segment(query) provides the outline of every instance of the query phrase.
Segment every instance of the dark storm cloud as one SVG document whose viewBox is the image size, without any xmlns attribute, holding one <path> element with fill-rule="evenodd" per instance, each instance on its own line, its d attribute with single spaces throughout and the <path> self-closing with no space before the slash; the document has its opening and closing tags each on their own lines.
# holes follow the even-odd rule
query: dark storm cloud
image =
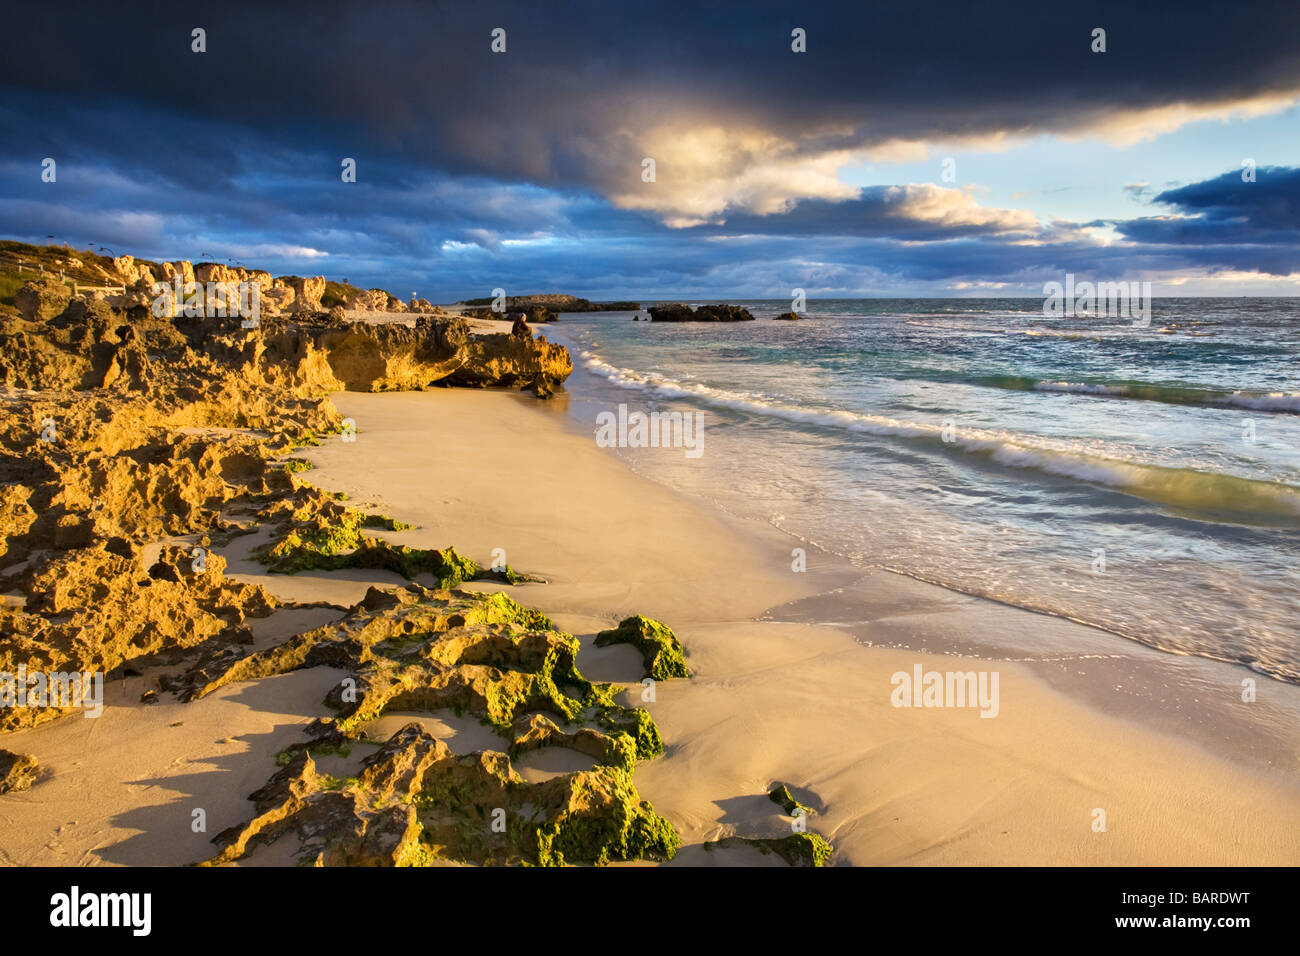
<svg viewBox="0 0 1300 956">
<path fill-rule="evenodd" d="M 1015 211 L 981 208 L 961 191 L 929 185 L 879 186 L 863 188 L 853 199 L 838 200 L 805 199 L 784 214 L 763 216 L 746 213 L 733 213 L 727 217 L 725 224 L 694 227 L 689 232 L 707 234 L 777 233 L 786 236 L 850 236 L 890 238 L 915 242 L 950 240 L 975 236 L 1032 236 L 1041 231 L 1032 215 Z"/>
<path fill-rule="evenodd" d="M 1280 276 L 1300 274 L 1300 168 L 1274 166 L 1255 169 L 1253 178 L 1236 169 L 1210 179 L 1166 190 L 1157 195 L 1152 202 L 1168 207 L 1170 214 L 1140 218 L 1114 223 L 1115 230 L 1127 239 L 1146 245 L 1160 245 L 1176 250 L 1187 267 L 1200 267 L 1210 271 L 1226 269 Z"/>
<path fill-rule="evenodd" d="M 84 102 L 134 101 L 205 121 L 220 120 L 335 153 L 381 155 L 418 166 L 608 192 L 643 156 L 640 131 L 656 123 L 715 122 L 779 133 L 805 153 L 894 140 L 1079 128 L 1117 111 L 1234 100 L 1300 87 L 1300 61 L 1294 56 L 1300 6 L 1287 2 L 1228 8 L 1216 3 L 1000 5 L 996 12 L 979 4 L 621 4 L 604 1 L 559 4 L 363 3 L 264 4 L 32 4 L 8 18 L 22 33 L 0 62 L 0 82 L 12 88 L 70 96 Z M 231 143 L 208 141 L 212 177 L 232 169 Z M 492 55 L 488 35 L 495 26 L 507 29 L 508 54 Z M 188 161 L 165 152 L 155 160 L 177 175 L 189 175 Z M 1090 31 L 1098 25 L 1108 30 L 1105 56 L 1090 53 Z M 808 30 L 808 53 L 790 53 L 790 30 Z M 190 52 L 191 28 L 207 30 L 207 54 Z M 744 155 L 718 155 L 719 164 L 744 164 Z"/>
<path fill-rule="evenodd" d="M 1163 191 L 1153 201 L 1172 208 L 1173 215 L 1141 218 L 1117 224 L 1117 228 L 1124 236 L 1138 241 L 1204 245 L 1231 245 L 1282 246 L 1282 258 L 1294 264 L 1297 257 L 1285 255 L 1300 236 L 1300 169 L 1287 167 L 1259 167 L 1252 176 L 1243 171 L 1231 171 L 1211 179 Z"/>
<path fill-rule="evenodd" d="M 828 174 L 803 181 L 803 165 L 836 151 L 898 141 L 1081 130 L 1132 111 L 1175 105 L 1214 106 L 1300 89 L 1296 4 L 1257 5 L 1245 11 L 1210 5 L 1023 7 L 843 5 L 842 9 L 781 5 L 321 3 L 291 7 L 237 3 L 188 7 L 176 4 L 31 4 L 11 12 L 0 89 L 0 233 L 42 242 L 46 236 L 153 257 L 240 258 L 278 272 L 312 271 L 445 299 L 486 294 L 497 285 L 611 296 L 720 291 L 786 294 L 791 286 L 850 290 L 907 288 L 909 283 L 1036 284 L 1066 271 L 1120 277 L 1141 269 L 1255 269 L 1283 275 L 1296 264 L 1286 232 L 1295 187 L 1262 170 L 1255 194 L 1237 195 L 1228 175 L 1157 196 L 1181 219 L 1143 218 L 1110 225 L 1142 245 L 1100 246 L 1072 223 L 1039 228 L 1029 213 L 981 208 L 963 193 L 934 186 L 847 187 Z M 641 159 L 651 147 L 660 150 L 657 192 L 642 188 Z M 1093 26 L 1107 28 L 1108 52 L 1096 57 L 1087 47 Z M 44 156 L 59 158 L 58 187 L 39 181 Z M 341 184 L 339 163 L 344 156 L 358 160 L 358 182 Z M 790 29 L 808 30 L 808 54 L 790 53 Z M 508 54 L 490 53 L 490 31 L 506 27 Z M 190 52 L 193 27 L 207 30 L 207 53 Z"/>
</svg>

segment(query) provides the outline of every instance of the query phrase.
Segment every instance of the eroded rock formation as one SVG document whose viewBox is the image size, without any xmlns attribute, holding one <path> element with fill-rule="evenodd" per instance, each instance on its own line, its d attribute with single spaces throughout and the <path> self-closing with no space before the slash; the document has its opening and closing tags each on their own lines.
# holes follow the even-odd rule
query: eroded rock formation
<svg viewBox="0 0 1300 956">
<path fill-rule="evenodd" d="M 630 775 L 637 760 L 655 756 L 663 749 L 648 713 L 614 703 L 614 687 L 590 682 L 576 668 L 577 641 L 540 613 L 520 606 L 502 593 L 486 595 L 452 589 L 432 591 L 415 584 L 396 591 L 371 590 L 342 620 L 297 636 L 268 651 L 212 657 L 193 666 L 178 685 L 187 699 L 201 697 L 228 683 L 317 666 L 340 667 L 354 674 L 325 698 L 338 716 L 315 726 L 316 743 L 288 754 L 288 765 L 253 796 L 258 815 L 214 838 L 221 850 L 210 863 L 237 861 L 258 844 L 296 838 L 295 856 L 324 864 L 400 865 L 452 860 L 484 863 L 593 864 L 648 857 L 671 858 L 680 843 L 674 829 L 639 798 Z M 341 780 L 321 776 L 309 752 L 318 749 L 333 753 L 364 745 L 366 726 L 388 711 L 436 711 L 445 709 L 480 718 L 502 736 L 504 748 L 458 755 L 415 723 L 408 724 L 363 760 L 359 775 Z M 547 746 L 567 747 L 592 757 L 595 766 L 531 785 L 512 768 L 511 757 Z"/>
<path fill-rule="evenodd" d="M 326 394 L 335 390 L 413 389 L 448 383 L 548 387 L 572 370 L 567 351 L 556 345 L 502 334 L 473 338 L 462 319 L 420 316 L 415 328 L 342 323 L 313 311 L 244 328 L 239 317 L 157 317 L 142 308 L 127 314 L 100 300 L 63 300 L 46 280 L 28 283 L 27 316 L 0 317 L 0 407 L 0 589 L 13 596 L 0 607 L 0 670 L 108 672 L 136 658 L 214 642 L 239 643 L 246 635 L 245 619 L 268 613 L 277 603 L 262 590 L 226 580 L 221 557 L 208 553 L 208 537 L 234 533 L 222 510 L 236 500 L 289 500 L 304 493 L 280 460 L 293 446 L 342 430 L 344 424 Z M 367 537 L 350 553 L 328 552 L 328 561 L 423 572 L 450 555 L 400 547 Z M 0 731 L 32 725 L 68 712 L 66 707 L 25 707 L 0 710 Z M 298 301 L 317 299 L 324 284 L 302 279 L 290 287 Z M 229 267 L 202 263 L 199 270 L 213 282 L 231 278 Z M 513 581 L 526 579 L 513 571 L 489 572 L 474 565 L 473 574 Z M 146 561 L 146 551 L 179 535 L 190 539 L 184 547 L 172 542 Z M 135 273 L 140 264 L 124 256 L 113 264 L 120 273 Z M 173 275 L 193 277 L 193 266 L 167 263 Z M 302 560 L 302 553 L 286 545 L 286 560 Z"/>
<path fill-rule="evenodd" d="M 321 313 L 322 280 L 282 279 L 218 264 L 163 263 L 155 268 L 123 256 L 112 263 L 129 294 L 121 299 L 61 301 L 62 288 L 33 282 L 21 315 L 0 318 L 0 592 L 0 672 L 100 674 L 150 662 L 172 670 L 146 698 L 173 691 L 188 702 L 230 683 L 316 666 L 340 667 L 350 676 L 324 699 L 335 715 L 312 726 L 311 739 L 286 750 L 283 769 L 255 793 L 252 819 L 218 836 L 214 863 L 236 862 L 266 843 L 289 838 L 294 857 L 322 864 L 526 863 L 552 865 L 672 857 L 679 836 L 638 794 L 631 777 L 635 764 L 663 753 L 663 741 L 647 711 L 615 703 L 616 686 L 589 682 L 577 669 L 578 640 L 506 595 L 460 591 L 461 581 L 487 579 L 513 584 L 535 580 L 508 567 L 488 568 L 455 551 L 406 547 L 383 536 L 406 528 L 399 520 L 363 513 L 296 477 L 309 464 L 286 454 L 346 429 L 327 394 L 333 390 L 420 389 L 431 385 L 524 386 L 545 394 L 572 371 L 568 351 L 529 334 L 471 335 L 463 319 L 421 313 L 414 326 L 350 324 L 343 312 Z M 262 587 L 232 580 L 213 544 L 259 528 L 273 533 L 255 553 L 272 572 L 380 567 L 438 587 L 373 588 L 339 620 L 256 651 L 248 622 L 283 605 Z M 177 278 L 184 282 L 257 282 L 274 306 L 249 328 L 236 316 L 156 316 L 142 304 L 148 282 Z M 500 736 L 501 747 L 460 754 L 415 723 L 384 739 L 368 734 L 386 712 L 444 710 L 480 719 Z M 586 756 L 592 767 L 529 784 L 511 762 L 548 746 Z M 0 732 L 29 727 L 77 711 L 77 701 L 0 709 Z M 0 793 L 29 786 L 38 770 L 33 758 L 0 750 Z M 316 761 L 358 747 L 374 747 L 351 776 L 331 777 Z M 670 630 L 647 620 L 645 640 L 671 659 Z"/>
<path fill-rule="evenodd" d="M 29 789 L 36 779 L 38 767 L 36 760 L 29 755 L 16 753 L 6 750 L 0 749 L 0 795 L 7 793 Z"/>
</svg>

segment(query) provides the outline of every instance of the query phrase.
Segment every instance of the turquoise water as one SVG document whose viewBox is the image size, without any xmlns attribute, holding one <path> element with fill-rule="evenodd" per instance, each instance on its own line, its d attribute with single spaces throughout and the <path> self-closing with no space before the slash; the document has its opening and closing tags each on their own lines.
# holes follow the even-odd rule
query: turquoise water
<svg viewBox="0 0 1300 956">
<path fill-rule="evenodd" d="M 1300 679 L 1300 299 L 1156 299 L 1149 327 L 1135 329 L 1130 318 L 1044 318 L 1041 300 L 812 300 L 803 322 L 770 322 L 790 301 L 742 301 L 759 319 L 737 324 L 632 322 L 632 313 L 567 314 L 545 333 L 570 343 L 578 369 L 569 384 L 585 408 L 702 411 L 705 424 L 705 454 L 692 461 L 676 449 L 622 450 L 634 468 L 742 515 L 757 517 L 865 567 L 885 567 L 966 591 L 1084 621 L 1158 648 L 1240 663 L 1284 680 Z"/>
</svg>

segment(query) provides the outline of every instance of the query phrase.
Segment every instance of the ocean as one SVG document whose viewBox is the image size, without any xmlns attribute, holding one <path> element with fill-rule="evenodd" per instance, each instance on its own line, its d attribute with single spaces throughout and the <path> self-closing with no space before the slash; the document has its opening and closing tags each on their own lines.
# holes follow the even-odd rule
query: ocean
<svg viewBox="0 0 1300 956">
<path fill-rule="evenodd" d="M 758 519 L 866 569 L 884 568 L 966 592 L 1088 623 L 1155 648 L 1240 664 L 1282 680 L 1300 683 L 1300 299 L 1256 298 L 1156 298 L 1146 328 L 1127 318 L 1044 316 L 1042 299 L 899 299 L 809 300 L 803 321 L 770 321 L 790 308 L 790 300 L 727 300 L 749 308 L 758 321 L 726 324 L 633 322 L 631 313 L 568 314 L 541 332 L 570 346 L 577 367 L 568 384 L 582 416 L 615 408 L 703 413 L 703 453 L 694 458 L 672 448 L 618 449 L 635 470 L 741 517 Z"/>
</svg>

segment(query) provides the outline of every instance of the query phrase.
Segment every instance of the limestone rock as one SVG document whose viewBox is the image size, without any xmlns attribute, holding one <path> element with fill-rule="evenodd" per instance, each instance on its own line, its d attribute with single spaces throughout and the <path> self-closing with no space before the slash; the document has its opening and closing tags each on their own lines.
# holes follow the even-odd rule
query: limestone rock
<svg viewBox="0 0 1300 956">
<path fill-rule="evenodd" d="M 263 310 L 273 314 L 288 311 L 294 304 L 296 294 L 294 288 L 283 285 L 278 285 L 262 291 L 261 306 Z"/>
<path fill-rule="evenodd" d="M 212 282 L 223 283 L 239 281 L 238 274 L 226 265 L 218 263 L 200 263 L 194 267 L 194 275 L 197 282 L 203 283 Z"/>
<path fill-rule="evenodd" d="M 36 779 L 38 763 L 31 755 L 19 754 L 6 750 L 0 749 L 0 794 L 28 790 Z"/>
<path fill-rule="evenodd" d="M 42 277 L 27 281 L 15 294 L 15 303 L 22 317 L 30 321 L 39 321 L 53 318 L 65 310 L 71 298 L 71 290 L 62 283 L 50 277 Z"/>
<path fill-rule="evenodd" d="M 658 680 L 689 676 L 682 646 L 671 629 L 659 622 L 640 615 L 635 615 L 622 620 L 617 628 L 598 632 L 594 644 L 599 647 L 617 643 L 628 643 L 641 652 L 645 667 L 645 677 Z"/>
<path fill-rule="evenodd" d="M 671 857 L 681 842 L 672 827 L 638 797 L 629 771 L 644 754 L 627 728 L 651 719 L 644 711 L 614 705 L 610 686 L 590 684 L 575 668 L 576 638 L 554 630 L 551 621 L 499 594 L 428 590 L 413 584 L 394 593 L 373 589 L 341 620 L 292 638 L 278 647 L 194 669 L 188 677 L 191 688 L 204 695 L 229 682 L 317 666 L 341 667 L 355 674 L 356 696 L 333 691 L 325 700 L 339 716 L 252 797 L 258 814 L 215 838 L 221 851 L 209 863 L 226 863 L 241 859 L 260 845 L 282 839 L 297 839 L 299 856 L 326 865 L 414 865 L 440 861 L 557 865 Z M 597 767 L 529 785 L 514 771 L 507 753 L 488 750 L 459 755 L 416 723 L 407 724 L 364 760 L 358 776 L 339 781 L 320 774 L 308 751 L 344 745 L 385 711 L 434 710 L 447 707 L 483 718 L 509 741 L 512 754 L 547 746 L 568 746 L 596 758 Z M 580 725 L 567 731 L 556 721 L 578 722 L 586 717 L 610 729 L 607 733 Z"/>
<path fill-rule="evenodd" d="M 315 277 L 292 277 L 289 282 L 295 293 L 293 301 L 290 307 L 292 311 L 322 311 L 321 298 L 325 290 L 326 283 L 325 276 Z"/>
<path fill-rule="evenodd" d="M 464 362 L 447 377 L 448 384 L 478 387 L 497 386 L 532 387 L 539 382 L 548 387 L 565 380 L 572 372 L 572 358 L 564 347 L 547 341 L 546 337 L 526 338 L 504 334 L 490 334 L 471 337 L 464 349 Z"/>
<path fill-rule="evenodd" d="M 33 671 L 107 672 L 134 658 L 172 648 L 188 648 L 217 638 L 238 641 L 237 627 L 249 616 L 267 616 L 278 603 L 258 585 L 238 584 L 224 577 L 224 559 L 214 554 L 205 555 L 206 565 L 200 570 L 192 550 L 166 547 L 149 573 L 140 567 L 137 556 L 125 557 L 96 542 L 96 546 L 39 555 L 18 581 L 26 599 L 23 609 L 0 606 L 0 672 L 14 673 L 20 664 Z M 37 725 L 77 709 L 50 701 L 50 706 L 0 709 L 0 732 Z"/>
<path fill-rule="evenodd" d="M 351 391 L 378 391 L 400 389 L 423 389 L 441 381 L 463 364 L 468 332 L 462 320 L 429 320 L 421 317 L 414 328 L 398 325 L 374 325 L 355 323 L 321 333 L 316 340 L 316 346 L 325 356 L 334 375 Z"/>
<path fill-rule="evenodd" d="M 372 289 L 355 292 L 346 302 L 346 308 L 351 311 L 386 311 L 389 297 L 388 293 L 381 289 Z"/>
</svg>

